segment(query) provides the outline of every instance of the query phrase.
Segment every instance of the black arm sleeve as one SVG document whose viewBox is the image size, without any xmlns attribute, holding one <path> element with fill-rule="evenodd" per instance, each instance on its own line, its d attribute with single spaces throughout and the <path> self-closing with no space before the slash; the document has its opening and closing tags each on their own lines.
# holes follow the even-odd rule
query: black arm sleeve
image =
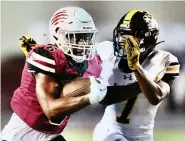
<svg viewBox="0 0 185 141">
<path fill-rule="evenodd" d="M 138 83 L 139 82 L 136 82 L 128 85 L 122 86 L 108 86 L 107 89 L 107 93 L 105 97 L 100 103 L 101 104 L 105 106 L 106 106 L 117 103 L 127 100 L 135 96 L 136 96 L 142 92 Z M 170 90 L 172 90 L 172 86 L 175 79 L 176 77 L 177 79 L 178 75 L 171 75 L 165 74 L 163 78 L 162 77 L 162 81 L 163 81 L 169 84 L 170 88 Z"/>
<path fill-rule="evenodd" d="M 138 82 L 133 83 L 128 85 L 122 86 L 108 86 L 107 89 L 107 93 L 105 97 L 100 103 L 101 104 L 105 106 L 106 106 L 117 103 L 127 100 L 135 96 L 136 96 L 141 93 L 141 90 L 139 86 Z"/>
</svg>

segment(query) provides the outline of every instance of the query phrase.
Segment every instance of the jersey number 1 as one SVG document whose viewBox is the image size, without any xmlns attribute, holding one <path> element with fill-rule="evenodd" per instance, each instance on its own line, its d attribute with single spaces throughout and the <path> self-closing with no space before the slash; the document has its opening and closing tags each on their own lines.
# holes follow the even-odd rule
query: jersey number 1
<svg viewBox="0 0 185 141">
<path fill-rule="evenodd" d="M 116 117 L 117 121 L 117 122 L 127 124 L 129 124 L 129 119 L 130 121 L 129 116 L 130 115 L 132 108 L 133 110 L 133 107 L 137 99 L 137 95 L 136 97 L 134 97 L 128 100 L 125 106 L 121 115 Z"/>
</svg>

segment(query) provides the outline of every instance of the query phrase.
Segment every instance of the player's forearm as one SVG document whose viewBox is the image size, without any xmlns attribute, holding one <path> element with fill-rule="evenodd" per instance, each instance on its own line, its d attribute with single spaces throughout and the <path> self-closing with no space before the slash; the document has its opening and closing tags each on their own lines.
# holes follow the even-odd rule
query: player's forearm
<svg viewBox="0 0 185 141">
<path fill-rule="evenodd" d="M 89 99 L 87 95 L 83 95 L 85 96 L 74 97 L 70 97 L 60 98 L 53 100 L 52 100 L 48 103 L 48 107 L 46 115 L 47 115 L 47 117 L 51 120 L 56 118 L 57 117 L 63 115 L 61 116 L 66 116 L 78 111 L 87 106 L 90 104 L 89 101 Z"/>
<path fill-rule="evenodd" d="M 58 84 L 53 78 L 52 76 L 47 75 L 40 73 L 38 73 L 35 75 L 36 79 L 36 93 L 40 104 L 45 114 L 50 120 L 58 116 L 64 116 L 64 117 L 72 113 L 77 111 L 90 104 L 89 102 L 89 98 L 87 95 L 76 97 L 71 97 L 63 96 L 59 98 L 62 94 L 63 90 L 61 90 Z"/>
<path fill-rule="evenodd" d="M 106 106 L 117 103 L 130 99 L 132 97 L 137 96 L 140 92 L 141 94 L 141 90 L 138 83 L 136 82 L 128 85 L 122 86 L 108 86 L 107 89 L 107 93 L 105 97 L 100 103 L 101 104 Z"/>
<path fill-rule="evenodd" d="M 148 100 L 152 105 L 156 105 L 160 102 L 162 97 L 163 97 L 163 92 L 160 86 L 154 82 L 154 81 L 149 78 L 148 77 L 145 73 L 142 67 L 141 66 L 136 70 L 134 72 L 136 77 L 138 81 L 140 87 L 143 93 Z"/>
</svg>

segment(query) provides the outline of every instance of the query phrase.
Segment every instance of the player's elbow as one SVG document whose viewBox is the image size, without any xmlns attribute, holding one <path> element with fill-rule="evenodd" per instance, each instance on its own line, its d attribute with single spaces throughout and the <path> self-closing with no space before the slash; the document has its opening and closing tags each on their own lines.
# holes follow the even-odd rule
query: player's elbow
<svg viewBox="0 0 185 141">
<path fill-rule="evenodd" d="M 56 111 L 56 110 L 52 108 L 48 109 L 45 113 L 46 117 L 51 121 L 55 121 L 58 117 L 59 119 L 59 114 L 60 116 L 60 117 L 65 116 L 67 115 L 63 114 L 62 110 L 60 113 L 60 114 L 54 111 Z"/>
<path fill-rule="evenodd" d="M 55 104 L 52 103 L 54 102 L 51 102 L 47 103 L 47 104 L 43 110 L 46 116 L 49 120 L 52 120 L 56 118 L 59 114 L 59 112 L 55 105 Z M 63 113 L 61 109 L 60 110 L 60 114 L 62 114 Z"/>
<path fill-rule="evenodd" d="M 169 92 L 168 91 L 164 91 L 160 88 L 159 87 L 158 91 L 154 92 L 153 97 L 149 100 L 150 104 L 154 105 L 158 105 L 164 98 L 166 98 Z"/>
<path fill-rule="evenodd" d="M 54 108 L 53 107 L 48 105 L 47 108 L 44 109 L 44 112 L 46 116 L 49 120 L 51 120 L 56 117 L 56 115 L 54 111 Z"/>
<path fill-rule="evenodd" d="M 157 105 L 162 101 L 161 98 L 157 97 L 154 98 L 150 100 L 149 99 L 149 103 L 153 105 Z"/>
</svg>

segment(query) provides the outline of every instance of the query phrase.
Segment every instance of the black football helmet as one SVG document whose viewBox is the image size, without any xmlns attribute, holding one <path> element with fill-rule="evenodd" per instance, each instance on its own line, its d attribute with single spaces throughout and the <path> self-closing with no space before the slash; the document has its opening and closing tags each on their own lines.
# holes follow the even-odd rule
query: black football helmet
<svg viewBox="0 0 185 141">
<path fill-rule="evenodd" d="M 125 35 L 131 35 L 137 37 L 138 37 L 141 39 L 140 46 L 139 44 L 141 53 L 140 58 L 141 60 L 147 56 L 148 56 L 149 53 L 154 50 L 155 46 L 158 44 L 157 42 L 159 31 L 158 24 L 155 18 L 149 13 L 145 11 L 137 10 L 131 10 L 121 18 L 119 22 L 113 32 L 113 38 L 114 52 L 115 56 L 121 56 L 119 57 L 125 56 L 125 54 L 123 48 L 122 49 L 121 44 L 123 47 L 123 43 L 119 42 L 119 37 Z"/>
</svg>

